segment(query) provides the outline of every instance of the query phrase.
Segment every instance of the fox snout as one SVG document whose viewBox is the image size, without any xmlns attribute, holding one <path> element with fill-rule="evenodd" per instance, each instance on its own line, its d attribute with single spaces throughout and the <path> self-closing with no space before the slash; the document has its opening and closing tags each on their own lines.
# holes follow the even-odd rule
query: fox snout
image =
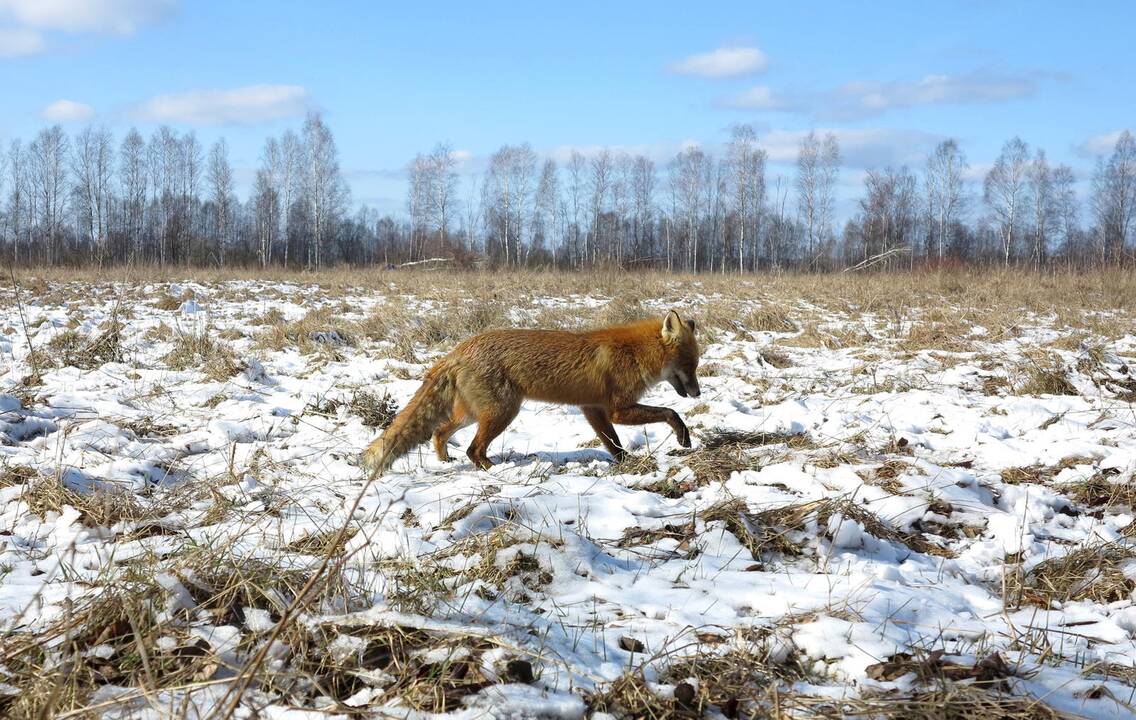
<svg viewBox="0 0 1136 720">
<path fill-rule="evenodd" d="M 689 381 L 677 373 L 674 373 L 666 378 L 676 392 L 681 397 L 691 397 L 696 398 L 700 397 L 700 387 L 696 379 Z"/>
</svg>

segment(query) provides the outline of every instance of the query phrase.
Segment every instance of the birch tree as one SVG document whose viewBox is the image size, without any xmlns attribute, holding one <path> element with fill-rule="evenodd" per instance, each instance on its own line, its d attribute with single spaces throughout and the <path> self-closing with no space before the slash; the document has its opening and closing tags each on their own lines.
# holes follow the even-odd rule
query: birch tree
<svg viewBox="0 0 1136 720">
<path fill-rule="evenodd" d="M 964 179 L 968 166 L 965 156 L 954 139 L 948 139 L 938 144 L 928 159 L 926 170 L 926 186 L 930 215 L 929 220 L 934 236 L 934 243 L 939 261 L 943 261 L 945 249 L 951 245 L 949 235 L 954 222 L 963 209 L 964 197 Z"/>
<path fill-rule="evenodd" d="M 45 258 L 48 265 L 57 264 L 61 259 L 67 190 L 67 160 L 69 145 L 68 140 L 59 124 L 40 131 L 30 148 L 30 175 L 35 204 L 39 209 L 38 225 L 44 240 Z"/>
<path fill-rule="evenodd" d="M 223 138 L 213 144 L 209 154 L 208 171 L 209 196 L 214 209 L 215 221 L 215 236 L 217 259 L 220 266 L 225 264 L 226 254 L 232 242 L 234 203 L 233 172 L 229 161 L 227 144 Z"/>
<path fill-rule="evenodd" d="M 1127 129 L 1119 136 L 1111 156 L 1106 160 L 1100 160 L 1093 178 L 1092 206 L 1096 217 L 1102 258 L 1104 262 L 1118 263 L 1126 249 L 1136 214 L 1136 140 Z"/>
<path fill-rule="evenodd" d="M 1020 138 L 1015 137 L 1005 143 L 999 156 L 986 176 L 984 183 L 984 200 L 995 218 L 1003 256 L 1004 265 L 1008 266 L 1015 241 L 1020 230 L 1022 209 L 1026 202 L 1029 148 Z"/>
</svg>

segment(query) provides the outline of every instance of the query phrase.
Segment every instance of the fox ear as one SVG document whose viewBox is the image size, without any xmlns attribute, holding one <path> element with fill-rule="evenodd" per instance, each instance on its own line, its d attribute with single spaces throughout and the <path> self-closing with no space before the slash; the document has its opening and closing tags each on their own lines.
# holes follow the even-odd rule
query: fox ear
<svg viewBox="0 0 1136 720">
<path fill-rule="evenodd" d="M 682 329 L 682 322 L 676 311 L 670 310 L 664 319 L 661 334 L 664 340 L 671 341 L 675 340 L 681 335 Z"/>
<path fill-rule="evenodd" d="M 695 322 L 693 319 L 689 319 L 685 322 L 691 333 L 694 333 L 696 329 Z"/>
</svg>

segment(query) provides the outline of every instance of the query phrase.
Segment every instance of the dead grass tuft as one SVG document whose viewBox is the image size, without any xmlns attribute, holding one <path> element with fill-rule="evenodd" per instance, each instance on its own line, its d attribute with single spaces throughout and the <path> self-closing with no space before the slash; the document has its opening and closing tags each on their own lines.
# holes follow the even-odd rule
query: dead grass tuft
<svg viewBox="0 0 1136 720">
<path fill-rule="evenodd" d="M 816 697 L 787 693 L 780 700 L 782 708 L 825 720 L 843 720 L 847 718 L 871 718 L 875 720 L 1029 720 L 1072 720 L 1072 716 L 1062 714 L 1040 701 L 1032 698 L 1011 695 L 966 683 L 948 683 L 943 687 L 911 693 L 893 691 L 836 700 L 829 697 Z"/>
<path fill-rule="evenodd" d="M 188 331 L 179 333 L 174 340 L 172 350 L 161 358 L 172 370 L 185 370 L 198 369 L 214 381 L 222 382 L 244 370 L 246 364 L 237 358 L 232 349 L 224 342 L 211 338 L 211 328 L 203 327 L 200 332 Z"/>
<path fill-rule="evenodd" d="M 742 448 L 784 444 L 790 449 L 798 450 L 818 447 L 807 433 L 751 431 L 740 431 L 724 429 L 715 429 L 704 434 L 701 439 L 701 448 L 713 450 L 731 446 Z"/>
<path fill-rule="evenodd" d="M 778 369 L 785 369 L 794 365 L 792 359 L 784 352 L 772 346 L 769 346 L 761 350 L 760 355 L 762 361 L 771 366 Z"/>
<path fill-rule="evenodd" d="M 1008 572 L 1004 581 L 1007 603 L 1015 607 L 1024 603 L 1050 607 L 1054 603 L 1085 600 L 1101 603 L 1107 603 L 1128 599 L 1136 584 L 1123 570 L 1136 558 L 1136 550 L 1126 544 L 1110 543 L 1111 544 L 1082 547 L 1060 557 L 1042 561 L 1023 574 L 1019 572 Z"/>
<path fill-rule="evenodd" d="M 308 404 L 306 410 L 323 415 L 334 416 L 341 407 L 345 407 L 353 414 L 359 417 L 364 426 L 383 429 L 390 425 L 399 410 L 394 399 L 386 392 L 381 396 L 376 393 L 356 387 L 346 401 L 328 397 L 317 398 Z"/>
<path fill-rule="evenodd" d="M 289 322 L 285 320 L 282 315 L 272 317 L 277 321 L 270 324 L 256 336 L 256 342 L 259 347 L 275 351 L 280 351 L 289 347 L 296 347 L 303 354 L 321 352 L 336 356 L 338 348 L 355 345 L 352 323 L 337 318 L 330 307 L 321 307 L 308 312 L 303 318 Z"/>
<path fill-rule="evenodd" d="M 1085 456 L 1068 456 L 1051 466 L 1036 465 L 1006 468 L 1002 470 L 1000 475 L 1003 482 L 1011 485 L 1024 484 L 1043 484 L 1048 482 L 1055 476 L 1064 470 L 1082 465 L 1089 465 L 1093 464 L 1093 459 Z"/>
<path fill-rule="evenodd" d="M 54 364 L 60 367 L 70 366 L 90 370 L 111 362 L 122 362 L 124 355 L 122 344 L 122 334 L 123 326 L 115 317 L 101 325 L 98 331 L 89 337 L 74 329 L 64 331 L 56 335 L 47 343 L 46 351 L 36 358 L 40 362 L 35 364 Z"/>
<path fill-rule="evenodd" d="M 854 502 L 849 495 L 795 504 L 791 504 L 755 513 L 749 512 L 744 502 L 737 500 L 725 501 L 703 511 L 700 516 L 705 522 L 722 521 L 730 532 L 748 549 L 755 560 L 761 561 L 766 554 L 772 552 L 790 556 L 803 555 L 810 536 L 817 534 L 828 535 L 830 518 L 838 517 L 840 522 L 856 522 L 875 538 L 905 546 L 915 552 L 942 557 L 955 557 L 951 550 L 928 540 L 919 533 L 897 531 L 877 516 Z"/>
<path fill-rule="evenodd" d="M 58 477 L 41 474 L 29 468 L 22 467 L 15 470 L 9 469 L 4 474 L 5 479 L 12 477 L 11 473 L 20 478 L 24 488 L 21 498 L 31 512 L 42 519 L 46 518 L 47 513 L 62 513 L 68 505 L 79 511 L 79 521 L 90 527 L 110 527 L 120 522 L 137 521 L 149 515 L 138 502 L 134 494 L 127 489 L 103 486 L 89 492 L 81 492 L 71 489 Z"/>
<path fill-rule="evenodd" d="M 1050 354 L 1035 353 L 1027 356 L 1016 368 L 1012 368 L 1010 381 L 1017 393 L 1027 395 L 1079 395 L 1070 378 L 1069 373 L 1060 357 Z"/>
</svg>

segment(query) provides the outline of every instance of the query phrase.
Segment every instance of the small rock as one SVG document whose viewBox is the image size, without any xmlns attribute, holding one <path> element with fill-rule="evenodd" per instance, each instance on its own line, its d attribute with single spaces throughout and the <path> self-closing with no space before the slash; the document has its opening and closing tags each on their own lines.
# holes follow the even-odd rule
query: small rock
<svg viewBox="0 0 1136 720">
<path fill-rule="evenodd" d="M 675 686 L 674 695 L 677 702 L 683 706 L 690 707 L 694 705 L 696 694 L 694 687 L 689 682 L 682 682 Z"/>
<path fill-rule="evenodd" d="M 645 651 L 645 647 L 643 643 L 637 639 L 627 636 L 622 636 L 619 641 L 619 647 L 624 650 L 633 653 L 637 652 L 641 653 Z"/>
<path fill-rule="evenodd" d="M 507 661 L 506 668 L 506 675 L 509 680 L 516 682 L 527 684 L 531 684 L 535 679 L 532 666 L 528 660 L 514 660 Z"/>
</svg>

